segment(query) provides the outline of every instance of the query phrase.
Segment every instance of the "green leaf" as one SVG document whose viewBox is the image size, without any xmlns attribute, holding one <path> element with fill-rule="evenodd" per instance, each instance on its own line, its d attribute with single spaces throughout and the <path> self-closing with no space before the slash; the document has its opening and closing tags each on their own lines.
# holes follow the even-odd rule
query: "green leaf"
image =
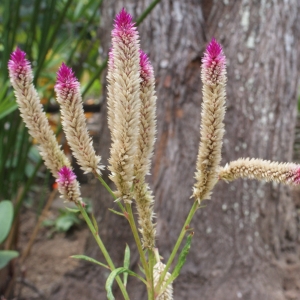
<svg viewBox="0 0 300 300">
<path fill-rule="evenodd" d="M 10 230 L 13 219 L 13 213 L 14 215 L 12 202 L 8 200 L 3 200 L 5 201 L 0 202 L 0 244 L 4 241 L 8 234 Z"/>
<path fill-rule="evenodd" d="M 69 230 L 72 226 L 79 223 L 80 222 L 78 218 L 75 214 L 71 213 L 67 213 L 67 214 L 60 216 L 56 221 L 56 228 L 58 231 L 62 231 L 65 232 Z"/>
<path fill-rule="evenodd" d="M 11 260 L 14 258 L 19 256 L 19 253 L 17 251 L 7 250 L 0 250 L 0 269 L 4 268 L 9 262 Z"/>
<path fill-rule="evenodd" d="M 126 272 L 130 275 L 134 276 L 138 278 L 146 284 L 147 284 L 145 280 L 140 276 L 134 272 L 130 270 L 123 267 L 121 267 L 112 271 L 108 277 L 106 282 L 105 286 L 107 293 L 107 298 L 110 300 L 115 300 L 115 299 L 112 292 L 112 286 L 114 281 L 116 277 L 117 276 L 125 272 Z"/>
<path fill-rule="evenodd" d="M 72 213 L 76 213 L 80 212 L 80 210 L 75 208 L 73 208 L 65 207 L 65 209 Z"/>
<path fill-rule="evenodd" d="M 71 257 L 71 258 L 80 259 L 84 260 L 97 264 L 110 270 L 109 266 L 102 263 L 92 258 L 85 255 L 74 255 L 72 256 Z"/>
<path fill-rule="evenodd" d="M 130 260 L 130 249 L 127 243 L 126 245 L 124 257 L 124 268 L 128 269 L 129 268 Z M 129 273 L 125 272 L 123 274 L 123 282 L 125 287 L 126 287 L 128 278 L 128 274 Z"/>
<path fill-rule="evenodd" d="M 110 211 L 113 213 L 114 213 L 123 217 L 124 217 L 124 214 L 115 210 L 111 209 L 107 209 Z"/>
<path fill-rule="evenodd" d="M 170 278 L 172 278 L 172 281 L 179 276 L 181 270 L 184 264 L 185 264 L 186 258 L 189 252 L 191 246 L 192 236 L 193 238 L 193 233 L 192 233 L 188 235 L 186 243 L 181 252 L 179 256 L 177 264 L 174 269 Z"/>
<path fill-rule="evenodd" d="M 0 104 L 0 120 L 4 118 L 4 117 L 8 115 L 17 109 L 17 107 L 18 107 L 16 102 L 11 101 L 7 101 L 5 102 Z"/>
</svg>

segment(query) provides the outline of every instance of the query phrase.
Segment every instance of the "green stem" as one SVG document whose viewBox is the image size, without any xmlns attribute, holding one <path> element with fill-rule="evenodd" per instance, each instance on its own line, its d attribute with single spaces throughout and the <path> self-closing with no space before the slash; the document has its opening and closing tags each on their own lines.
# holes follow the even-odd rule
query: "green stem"
<svg viewBox="0 0 300 300">
<path fill-rule="evenodd" d="M 150 275 L 150 283 L 149 281 L 150 286 L 149 289 L 151 289 L 153 296 L 154 294 L 154 285 L 153 274 L 153 270 L 155 263 L 155 256 L 153 251 L 149 249 L 148 252 L 149 271 Z M 149 292 L 148 295 L 149 297 Z M 149 299 L 151 299 L 150 297 Z"/>
<path fill-rule="evenodd" d="M 154 2 L 153 0 L 151 4 L 150 2 L 150 4 L 138 19 L 136 20 L 136 24 L 137 26 L 141 24 L 142 22 L 148 15 L 153 9 L 160 1 L 161 0 L 154 0 Z"/>
<path fill-rule="evenodd" d="M 115 201 L 117 198 L 116 196 L 111 189 L 101 176 L 97 174 L 96 176 L 101 183 L 106 189 L 113 198 Z M 118 202 L 117 200 L 117 203 L 124 214 L 125 211 L 125 208 L 124 207 L 119 200 Z"/>
<path fill-rule="evenodd" d="M 108 264 L 111 270 L 111 271 L 115 270 L 115 267 L 111 259 L 109 254 L 106 249 L 98 233 L 95 229 L 90 219 L 85 210 L 80 203 L 77 206 L 86 222 L 96 241 Z M 129 297 L 125 287 L 120 277 L 118 276 L 117 275 L 116 280 L 121 290 L 124 297 L 124 299 L 129 300 Z"/>
<path fill-rule="evenodd" d="M 126 210 L 128 214 L 128 220 L 130 224 L 134 237 L 136 243 L 140 256 L 142 264 L 146 274 L 147 274 L 149 270 L 145 255 L 143 250 L 142 246 L 138 232 L 133 215 L 131 204 L 126 203 L 125 206 L 126 206 Z"/>
<path fill-rule="evenodd" d="M 195 213 L 199 207 L 199 202 L 195 201 L 189 213 L 183 226 L 179 236 L 170 256 L 164 270 L 160 276 L 158 283 L 155 288 L 155 294 L 158 294 L 162 285 L 164 279 L 168 270 L 170 267 L 176 255 L 184 237 L 186 233 L 190 223 Z"/>
<path fill-rule="evenodd" d="M 144 268 L 146 277 L 148 284 L 149 286 L 149 284 L 151 280 L 151 276 L 149 268 L 142 246 L 138 232 L 133 215 L 131 204 L 125 203 L 127 204 L 125 204 L 128 215 L 128 219 L 138 250 L 143 267 Z M 148 286 L 147 287 L 148 295 L 148 299 L 153 299 L 153 290 Z"/>
</svg>

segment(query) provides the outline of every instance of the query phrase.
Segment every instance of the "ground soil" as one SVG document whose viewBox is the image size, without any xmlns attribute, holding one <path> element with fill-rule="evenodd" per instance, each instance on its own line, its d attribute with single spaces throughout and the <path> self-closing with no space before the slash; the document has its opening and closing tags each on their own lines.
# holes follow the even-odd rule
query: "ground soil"
<svg viewBox="0 0 300 300">
<path fill-rule="evenodd" d="M 52 229 L 43 227 L 40 229 L 30 254 L 22 266 L 17 279 L 17 283 L 15 287 L 15 299 L 24 300 L 43 299 L 47 299 L 55 287 L 62 279 L 65 273 L 74 269 L 81 263 L 78 260 L 70 258 L 71 255 L 79 254 L 83 254 L 86 239 L 89 232 L 85 225 L 83 224 L 72 229 L 66 233 L 52 233 Z M 36 213 L 31 209 L 23 209 L 20 222 L 20 227 L 19 246 L 20 250 L 24 249 L 29 239 L 36 222 Z M 47 219 L 53 219 L 58 216 L 58 207 L 60 207 L 62 202 L 61 199 L 56 199 L 53 204 L 47 215 Z"/>
</svg>

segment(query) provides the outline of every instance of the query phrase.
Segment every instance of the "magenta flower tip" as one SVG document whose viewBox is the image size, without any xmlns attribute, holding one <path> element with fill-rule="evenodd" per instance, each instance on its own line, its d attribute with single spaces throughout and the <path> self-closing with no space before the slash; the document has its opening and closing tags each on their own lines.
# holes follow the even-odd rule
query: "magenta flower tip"
<svg viewBox="0 0 300 300">
<path fill-rule="evenodd" d="M 115 28 L 113 31 L 113 36 L 118 36 L 122 34 L 133 34 L 135 31 L 134 27 L 135 23 L 134 23 L 131 15 L 130 14 L 126 12 L 125 8 L 123 8 L 120 13 L 116 15 L 114 26 Z"/>
<path fill-rule="evenodd" d="M 210 41 L 209 45 L 208 45 L 206 50 L 208 54 L 211 59 L 216 59 L 220 55 L 224 57 L 224 55 L 222 53 L 222 46 L 217 42 L 215 38 L 212 38 L 211 43 Z"/>
<path fill-rule="evenodd" d="M 153 75 L 153 69 L 150 62 L 147 54 L 141 50 L 140 51 L 140 59 L 141 75 L 142 79 L 146 80 L 150 78 L 149 77 Z"/>
<path fill-rule="evenodd" d="M 128 13 L 126 11 L 123 7 L 119 14 L 118 13 L 115 19 L 115 26 L 121 28 L 121 27 L 126 28 L 128 26 L 132 26 L 133 22 L 132 20 L 132 16 Z"/>
<path fill-rule="evenodd" d="M 295 173 L 294 179 L 294 183 L 296 184 L 300 184 L 300 166 L 296 166 L 298 167 L 296 168 L 294 173 Z"/>
<path fill-rule="evenodd" d="M 207 47 L 202 60 L 203 64 L 203 68 L 204 72 L 203 76 L 203 80 L 210 84 L 214 84 L 218 82 L 224 81 L 224 75 L 226 71 L 225 69 L 226 65 L 226 58 L 223 52 L 222 46 L 217 42 L 215 38 L 212 38 L 212 39 L 208 46 Z"/>
<path fill-rule="evenodd" d="M 66 185 L 67 185 L 71 183 L 75 180 L 76 180 L 76 176 L 72 170 L 66 166 L 63 166 L 58 173 L 58 179 L 55 181 L 58 182 L 59 184 Z"/>
<path fill-rule="evenodd" d="M 57 82 L 55 86 L 56 89 L 61 90 L 66 88 L 69 89 L 73 89 L 77 87 L 79 87 L 79 83 L 72 70 L 72 69 L 63 63 L 62 64 L 57 73 Z"/>
<path fill-rule="evenodd" d="M 219 65 L 219 67 L 224 67 L 225 65 L 225 55 L 223 54 L 223 50 L 221 45 L 217 42 L 215 38 L 212 38 L 211 42 L 209 44 L 206 49 L 206 51 L 204 55 L 203 61 L 206 67 L 210 67 L 213 63 L 217 65 Z"/>
<path fill-rule="evenodd" d="M 26 53 L 21 50 L 17 47 L 17 49 L 13 52 L 12 52 L 10 56 L 10 60 L 8 62 L 8 67 L 10 72 L 17 76 L 18 75 L 26 72 L 30 69 L 30 65 L 29 61 L 24 57 L 26 57 Z"/>
</svg>

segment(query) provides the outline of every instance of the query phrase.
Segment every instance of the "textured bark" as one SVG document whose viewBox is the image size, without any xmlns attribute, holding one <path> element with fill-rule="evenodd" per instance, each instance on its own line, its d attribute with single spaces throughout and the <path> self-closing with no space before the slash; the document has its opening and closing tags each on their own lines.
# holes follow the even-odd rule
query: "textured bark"
<svg viewBox="0 0 300 300">
<path fill-rule="evenodd" d="M 167 259 L 178 235 L 185 218 L 192 204 L 191 195 L 199 137 L 201 95 L 200 70 L 201 57 L 207 43 L 214 36 L 223 46 L 228 61 L 227 110 L 225 118 L 225 133 L 222 164 L 241 157 L 253 157 L 280 161 L 291 161 L 297 106 L 297 93 L 299 58 L 299 0 L 281 1 L 232 1 L 162 0 L 139 28 L 142 49 L 149 54 L 154 67 L 157 84 L 158 107 L 157 111 L 158 131 L 151 181 L 155 193 L 158 237 L 157 245 L 161 255 Z M 191 225 L 195 231 L 192 248 L 181 275 L 174 284 L 174 299 L 243 299 L 268 300 L 297 299 L 297 284 L 293 278 L 300 275 L 300 266 L 297 244 L 299 238 L 298 219 L 290 189 L 281 185 L 242 180 L 229 184 L 220 181 L 214 191 L 211 200 L 205 202 L 206 207 L 198 211 Z M 112 202 L 106 192 L 101 190 L 94 207 L 100 224 L 100 231 L 108 248 L 114 249 L 114 259 L 121 265 L 126 242 L 132 242 L 130 231 L 125 221 L 106 211 Z M 101 39 L 104 53 L 108 51 L 113 18 L 123 6 L 136 17 L 152 2 L 148 0 L 132 1 L 104 1 L 102 9 Z M 110 142 L 106 118 L 106 109 L 103 109 L 100 138 L 100 153 L 107 161 Z M 131 279 L 129 283 L 129 291 L 133 299 L 146 299 L 144 288 Z M 102 282 L 107 274 L 98 273 L 96 291 L 100 292 Z M 92 240 L 87 249 L 88 254 L 95 256 L 98 250 Z M 137 269 L 138 258 L 135 253 L 132 261 L 133 267 Z M 90 271 L 90 280 L 95 283 L 95 272 Z"/>
</svg>

